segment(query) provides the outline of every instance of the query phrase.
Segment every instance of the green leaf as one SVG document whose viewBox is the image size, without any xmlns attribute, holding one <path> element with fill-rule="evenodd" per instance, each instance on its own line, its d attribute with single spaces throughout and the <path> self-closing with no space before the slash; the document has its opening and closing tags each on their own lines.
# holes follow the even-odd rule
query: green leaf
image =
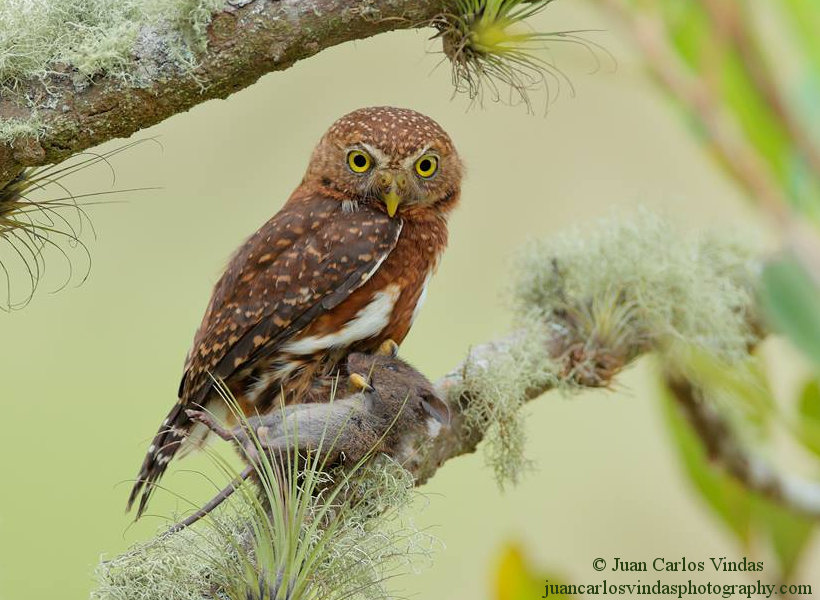
<svg viewBox="0 0 820 600">
<path fill-rule="evenodd" d="M 820 423 L 820 384 L 816 378 L 807 382 L 801 393 L 798 404 L 798 412 L 803 418 Z"/>
<path fill-rule="evenodd" d="M 805 384 L 798 399 L 797 414 L 798 418 L 797 425 L 794 429 L 797 437 L 807 449 L 820 456 L 820 382 L 816 379 L 812 379 Z"/>
<path fill-rule="evenodd" d="M 682 414 L 670 392 L 664 388 L 663 399 L 664 412 L 689 478 L 705 501 L 738 538 L 744 546 L 748 547 L 753 532 L 765 534 L 777 558 L 780 569 L 779 578 L 784 579 L 794 572 L 814 532 L 814 521 L 793 513 L 770 500 L 750 491 L 725 472 L 713 467 L 700 440 L 692 430 L 690 424 Z M 820 387 L 813 381 L 814 386 L 808 389 L 808 399 L 801 398 L 801 405 L 805 405 L 806 413 L 820 417 Z"/>
<path fill-rule="evenodd" d="M 723 472 L 713 468 L 710 463 L 703 446 L 678 408 L 669 390 L 664 388 L 662 392 L 664 413 L 674 441 L 685 470 L 690 480 L 702 498 L 730 530 L 740 541 L 744 547 L 748 546 L 750 537 L 751 515 L 751 500 L 748 491 L 733 479 Z"/>
<path fill-rule="evenodd" d="M 820 72 L 820 38 L 817 34 L 820 29 L 820 11 L 816 0 L 782 0 L 779 4 L 781 8 L 787 15 L 796 39 L 801 43 L 807 57 L 811 62 L 814 70 Z"/>
<path fill-rule="evenodd" d="M 793 257 L 786 257 L 767 264 L 763 272 L 762 302 L 772 325 L 790 339 L 816 366 L 820 367 L 820 293 L 807 272 Z"/>
<path fill-rule="evenodd" d="M 761 498 L 755 504 L 755 516 L 763 525 L 769 536 L 780 567 L 780 580 L 786 580 L 792 575 L 812 537 L 815 523 L 808 518 L 796 515 L 770 501 Z"/>
</svg>

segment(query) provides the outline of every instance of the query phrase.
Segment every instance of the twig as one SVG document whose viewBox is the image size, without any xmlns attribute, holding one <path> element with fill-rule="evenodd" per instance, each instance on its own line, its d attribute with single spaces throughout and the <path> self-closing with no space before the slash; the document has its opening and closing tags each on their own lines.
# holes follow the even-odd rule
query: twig
<svg viewBox="0 0 820 600">
<path fill-rule="evenodd" d="M 703 444 L 711 460 L 735 478 L 748 489 L 758 493 L 789 509 L 814 519 L 820 519 L 820 484 L 778 471 L 769 463 L 745 449 L 730 425 L 715 407 L 699 398 L 697 389 L 690 381 L 667 374 L 665 383 Z"/>
<path fill-rule="evenodd" d="M 732 117 L 722 106 L 704 80 L 692 73 L 669 47 L 664 24 L 660 19 L 639 14 L 625 5 L 622 0 L 603 0 L 605 4 L 624 22 L 628 25 L 652 72 L 671 93 L 675 99 L 689 109 L 702 127 L 715 151 L 741 186 L 754 198 L 760 202 L 761 206 L 777 225 L 783 226 L 788 220 L 787 201 L 776 182 L 768 166 L 751 146 L 745 141 Z"/>
<path fill-rule="evenodd" d="M 752 26 L 748 14 L 748 8 L 739 4 L 723 3 L 716 0 L 704 0 L 703 5 L 707 13 L 715 24 L 717 30 L 727 36 L 737 51 L 743 67 L 784 129 L 802 153 L 816 175 L 820 178 L 820 151 L 808 134 L 807 128 L 799 123 L 776 81 L 771 69 L 752 30 Z"/>
<path fill-rule="evenodd" d="M 674 99 L 689 110 L 694 119 L 699 123 L 712 149 L 742 188 L 756 201 L 778 231 L 784 244 L 795 253 L 809 270 L 816 283 L 820 284 L 820 241 L 816 233 L 794 216 L 786 197 L 778 185 L 771 169 L 750 143 L 745 140 L 736 121 L 718 99 L 706 80 L 687 68 L 669 46 L 665 26 L 660 19 L 638 14 L 621 0 L 603 0 L 604 4 L 629 27 L 653 74 L 668 90 Z M 753 74 L 764 87 L 775 84 L 768 80 L 761 64 Z M 814 148 L 803 146 L 799 139 L 795 139 L 814 165 Z M 763 59 L 748 53 L 744 60 L 749 61 Z M 782 103 L 780 96 L 768 98 L 771 102 Z M 798 128 L 796 124 L 790 122 L 789 128 Z"/>
</svg>

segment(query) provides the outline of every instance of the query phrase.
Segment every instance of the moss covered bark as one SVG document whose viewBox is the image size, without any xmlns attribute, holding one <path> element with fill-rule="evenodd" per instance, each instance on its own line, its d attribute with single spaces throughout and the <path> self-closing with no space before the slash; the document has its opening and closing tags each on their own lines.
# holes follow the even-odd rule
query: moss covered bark
<svg viewBox="0 0 820 600">
<path fill-rule="evenodd" d="M 340 0 L 229 0 L 222 9 L 212 14 L 207 24 L 199 17 L 201 41 L 187 40 L 191 60 L 181 60 L 179 53 L 168 49 L 180 48 L 179 39 L 191 25 L 143 26 L 137 33 L 126 63 L 88 78 L 82 66 L 56 62 L 44 65 L 40 73 L 15 78 L 13 89 L 5 86 L 0 97 L 0 154 L 0 186 L 15 176 L 24 167 L 57 162 L 75 153 L 114 138 L 122 138 L 209 99 L 225 97 L 248 86 L 268 72 L 286 69 L 298 61 L 344 41 L 360 39 L 391 30 L 424 26 L 443 9 L 439 0 L 365 0 L 357 3 Z M 122 77 L 123 73 L 139 73 L 134 77 Z"/>
</svg>

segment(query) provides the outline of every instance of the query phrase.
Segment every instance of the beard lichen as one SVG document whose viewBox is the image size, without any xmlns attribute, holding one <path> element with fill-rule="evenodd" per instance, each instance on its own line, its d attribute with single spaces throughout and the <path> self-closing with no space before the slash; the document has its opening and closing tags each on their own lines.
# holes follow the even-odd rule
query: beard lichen
<svg viewBox="0 0 820 600">
<path fill-rule="evenodd" d="M 551 360 L 545 340 L 548 334 L 539 323 L 531 328 L 523 329 L 501 347 L 486 355 L 470 355 L 463 366 L 461 382 L 449 390 L 451 402 L 460 404 L 462 419 L 468 435 L 480 432 L 484 442 L 484 461 L 492 471 L 500 488 L 517 484 L 531 464 L 525 455 L 526 436 L 525 415 L 521 409 L 529 397 L 530 390 L 559 386 L 558 368 Z"/>
<path fill-rule="evenodd" d="M 464 367 L 462 384 L 451 392 L 462 404 L 465 423 L 484 432 L 486 460 L 500 485 L 516 482 L 529 462 L 525 456 L 523 405 L 535 391 L 556 388 L 567 390 L 609 386 L 614 376 L 644 351 L 670 352 L 672 348 L 696 348 L 727 361 L 746 361 L 749 347 L 758 341 L 757 315 L 751 314 L 761 263 L 759 250 L 746 240 L 708 234 L 683 234 L 662 218 L 644 212 L 636 218 L 604 220 L 597 228 L 574 229 L 556 238 L 527 244 L 518 261 L 518 277 L 512 291 L 517 334 L 496 351 L 468 358 Z"/>
<path fill-rule="evenodd" d="M 196 65 L 196 54 L 204 48 L 206 28 L 213 13 L 224 6 L 226 0 L 52 0 L 46 1 L 4 0 L 0 5 L 0 93 L 32 109 L 40 107 L 53 108 L 47 85 L 42 95 L 32 97 L 26 93 L 26 85 L 33 80 L 47 81 L 49 75 L 69 76 L 74 85 L 80 87 L 88 84 L 93 76 L 105 74 L 121 80 L 128 85 L 139 85 L 152 73 L 147 58 L 138 56 L 140 47 L 150 47 L 161 54 L 167 65 L 181 73 L 191 72 Z M 13 128 L 7 123 L 0 124 L 0 139 L 4 140 L 30 133 L 39 126 L 35 119 L 29 119 Z"/>
<path fill-rule="evenodd" d="M 39 114 L 35 109 L 29 117 L 23 119 L 17 118 L 11 118 L 0 121 L 0 143 L 8 144 L 19 138 L 30 138 L 39 139 L 46 131 L 46 126 Z"/>
<path fill-rule="evenodd" d="M 706 349 L 727 359 L 747 356 L 749 346 L 759 339 L 754 325 L 759 319 L 748 312 L 754 303 L 761 265 L 760 249 L 746 239 L 706 232 L 685 234 L 658 216 L 643 211 L 637 218 L 604 220 L 591 234 L 588 228 L 570 231 L 552 240 L 532 243 L 522 254 L 520 276 L 514 291 L 518 314 L 533 314 L 540 320 L 567 328 L 575 339 L 599 347 L 594 353 L 601 359 L 608 354 L 628 360 L 643 351 L 678 343 Z"/>
</svg>

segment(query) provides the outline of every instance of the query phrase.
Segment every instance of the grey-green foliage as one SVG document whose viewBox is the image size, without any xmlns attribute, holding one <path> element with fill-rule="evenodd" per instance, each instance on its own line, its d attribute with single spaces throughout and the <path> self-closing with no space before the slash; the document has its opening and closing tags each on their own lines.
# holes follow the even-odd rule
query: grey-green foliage
<svg viewBox="0 0 820 600">
<path fill-rule="evenodd" d="M 381 599 L 390 597 L 383 583 L 393 573 L 415 567 L 421 559 L 428 557 L 438 542 L 402 519 L 405 508 L 417 498 L 411 474 L 385 456 L 379 456 L 352 474 L 338 474 L 338 485 L 322 490 L 331 479 L 313 464 L 299 474 L 299 484 L 291 485 L 283 500 L 278 491 L 262 486 L 261 494 L 269 499 L 264 503 L 248 487 L 199 524 L 169 536 L 160 535 L 111 560 L 102 562 L 97 569 L 98 588 L 91 596 L 98 600 L 201 600 L 205 598 L 260 598 L 259 585 L 260 576 L 275 588 L 277 579 L 289 583 L 293 600 L 358 598 Z M 284 501 L 287 509 L 268 512 L 269 500 L 276 498 L 274 506 Z M 286 597 L 272 594 L 270 600 Z"/>
<path fill-rule="evenodd" d="M 398 573 L 418 570 L 433 554 L 439 543 L 436 538 L 419 530 L 406 516 L 409 508 L 420 496 L 415 490 L 413 476 L 394 461 L 382 454 L 365 466 L 361 475 L 349 480 L 339 503 L 345 510 L 335 511 L 335 518 L 341 519 L 341 525 L 329 532 L 324 528 L 316 529 L 310 543 L 320 550 L 321 560 L 317 562 L 317 567 L 310 575 L 309 598 L 339 600 L 348 596 L 378 600 L 392 597 L 385 584 L 390 577 Z"/>
<path fill-rule="evenodd" d="M 205 30 L 213 12 L 224 6 L 225 0 L 4 0 L 0 5 L 0 90 L 6 93 L 15 89 L 21 80 L 46 75 L 60 65 L 75 67 L 81 76 L 89 77 L 101 73 L 108 73 L 138 83 L 142 74 L 133 63 L 133 52 L 141 35 L 144 43 L 149 43 L 152 36 L 156 38 L 153 43 L 161 45 L 169 59 L 177 62 L 181 69 L 190 69 L 195 63 L 195 53 L 204 43 Z"/>
<path fill-rule="evenodd" d="M 12 119 L 7 119 L 0 121 L 0 142 L 9 142 L 20 137 L 24 137 L 31 136 L 38 137 L 45 132 L 45 126 L 36 110 L 29 118 L 23 119 L 16 118 Z"/>
<path fill-rule="evenodd" d="M 515 292 L 519 314 L 527 315 L 531 311 L 546 321 L 565 321 L 559 313 L 568 312 L 582 322 L 589 337 L 617 352 L 624 346 L 655 346 L 675 341 L 707 349 L 726 358 L 745 356 L 749 344 L 757 339 L 752 325 L 757 319 L 747 311 L 752 308 L 761 266 L 760 249 L 738 237 L 724 232 L 685 234 L 660 217 L 643 212 L 634 219 L 606 219 L 590 232 L 589 228 L 567 232 L 554 239 L 531 244 L 523 254 L 521 273 Z"/>
<path fill-rule="evenodd" d="M 231 584 L 236 568 L 244 563 L 241 547 L 232 541 L 241 539 L 247 532 L 247 526 L 242 519 L 236 518 L 236 514 L 215 513 L 208 527 L 186 529 L 172 536 L 159 536 L 147 542 L 138 544 L 127 552 L 112 559 L 101 562 L 96 571 L 98 586 L 91 598 L 102 600 L 200 600 L 208 596 L 208 588 L 225 589 Z"/>
<path fill-rule="evenodd" d="M 471 426 L 486 429 L 487 459 L 501 485 L 516 481 L 527 462 L 524 455 L 524 430 L 521 409 L 530 389 L 607 385 L 612 375 L 644 351 L 681 346 L 697 347 L 728 361 L 747 356 L 749 344 L 757 340 L 753 325 L 757 317 L 750 313 L 759 277 L 759 249 L 737 237 L 713 234 L 684 234 L 660 217 L 642 213 L 635 218 L 603 220 L 597 227 L 572 230 L 552 239 L 530 243 L 520 255 L 518 277 L 512 293 L 518 327 L 522 332 L 505 351 L 467 361 L 463 385 L 453 393 L 470 395 L 464 416 Z"/>
<path fill-rule="evenodd" d="M 470 397 L 462 412 L 465 427 L 483 432 L 485 444 L 485 458 L 488 466 L 492 469 L 497 482 L 503 488 L 507 483 L 516 484 L 529 463 L 524 454 L 525 444 L 524 415 L 520 409 L 526 400 L 528 390 L 558 385 L 560 381 L 557 368 L 550 358 L 545 342 L 546 333 L 540 323 L 533 323 L 533 327 L 518 334 L 504 348 L 490 356 L 467 360 L 461 383 L 450 391 L 454 399 L 466 395 Z"/>
</svg>

